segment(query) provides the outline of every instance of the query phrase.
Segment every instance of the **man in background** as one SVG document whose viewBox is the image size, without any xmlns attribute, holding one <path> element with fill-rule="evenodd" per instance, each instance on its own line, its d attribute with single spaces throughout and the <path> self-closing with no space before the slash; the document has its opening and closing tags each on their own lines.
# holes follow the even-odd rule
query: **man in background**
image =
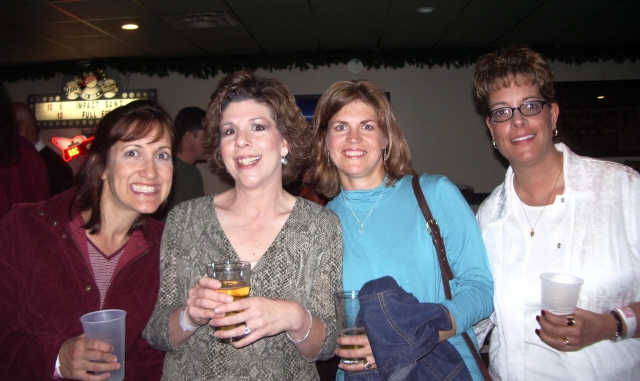
<svg viewBox="0 0 640 381">
<path fill-rule="evenodd" d="M 166 207 L 155 216 L 165 223 L 169 211 L 176 205 L 182 202 L 195 198 L 204 196 L 204 191 L 202 175 L 195 165 L 198 162 L 206 160 L 206 156 L 204 152 L 204 134 L 202 130 L 204 121 L 206 114 L 205 110 L 198 107 L 187 107 L 180 110 L 174 121 L 175 126 L 178 133 L 177 140 L 178 141 L 174 158 L 174 169 L 173 190 Z"/>
<path fill-rule="evenodd" d="M 20 134 L 31 142 L 39 152 L 47 167 L 47 177 L 50 197 L 58 194 L 72 187 L 73 185 L 73 172 L 70 166 L 63 160 L 61 156 L 43 142 L 40 138 L 40 130 L 35 117 L 34 111 L 25 103 L 18 102 L 13 104 L 14 113 Z"/>
<path fill-rule="evenodd" d="M 25 138 L 19 134 L 10 97 L 4 86 L 0 82 L 0 218 L 4 217 L 11 209 L 14 204 L 25 202 L 34 202 L 46 200 L 50 196 L 46 177 L 46 166 L 33 145 Z"/>
</svg>

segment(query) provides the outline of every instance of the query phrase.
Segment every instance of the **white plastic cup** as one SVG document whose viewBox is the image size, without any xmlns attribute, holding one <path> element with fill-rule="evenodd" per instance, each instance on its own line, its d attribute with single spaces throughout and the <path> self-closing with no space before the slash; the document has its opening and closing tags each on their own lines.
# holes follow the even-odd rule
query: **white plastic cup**
<svg viewBox="0 0 640 381">
<path fill-rule="evenodd" d="M 581 278 L 567 274 L 557 273 L 544 273 L 540 275 L 541 279 L 541 306 L 542 310 L 548 311 L 556 315 L 569 315 L 574 313 L 576 308 L 581 287 L 584 282 Z"/>
<path fill-rule="evenodd" d="M 113 345 L 114 349 L 113 353 L 116 357 L 121 366 L 118 370 L 110 372 L 111 376 L 105 381 L 120 381 L 124 380 L 125 372 L 125 325 L 127 312 L 123 310 L 113 309 L 109 310 L 102 310 L 91 312 L 80 317 L 86 337 L 92 339 L 97 339 Z M 98 375 L 105 372 L 97 372 Z"/>
</svg>

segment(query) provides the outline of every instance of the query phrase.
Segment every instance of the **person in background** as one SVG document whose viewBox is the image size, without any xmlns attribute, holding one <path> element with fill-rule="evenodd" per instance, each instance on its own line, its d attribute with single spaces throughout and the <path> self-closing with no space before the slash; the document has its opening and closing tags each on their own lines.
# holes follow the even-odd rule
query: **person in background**
<svg viewBox="0 0 640 381">
<path fill-rule="evenodd" d="M 411 168 L 409 147 L 395 118 L 388 100 L 378 86 L 367 80 L 335 82 L 320 99 L 313 118 L 314 130 L 312 183 L 316 190 L 333 199 L 326 206 L 340 217 L 344 239 L 343 286 L 345 290 L 360 290 L 366 282 L 389 275 L 406 291 L 411 293 L 422 303 L 439 303 L 448 311 L 453 329 L 439 332 L 438 342 L 446 340 L 457 349 L 470 373 L 466 376 L 477 380 L 483 378 L 461 333 L 467 331 L 473 339 L 473 325 L 488 316 L 492 310 L 493 285 L 483 242 L 473 213 L 455 185 L 442 175 L 420 175 L 420 183 L 430 208 L 440 227 L 451 267 L 456 278 L 451 282 L 452 300 L 445 299 L 436 253 L 411 184 L 415 171 Z M 377 372 L 376 355 L 372 350 L 368 337 L 377 333 L 367 331 L 367 334 L 338 338 L 339 345 L 362 345 L 361 349 L 338 349 L 335 354 L 344 358 L 366 358 L 365 363 L 341 364 L 337 379 L 342 380 L 346 371 L 360 372 L 361 377 L 375 377 Z"/>
<path fill-rule="evenodd" d="M 282 82 L 274 79 L 260 78 L 249 72 L 237 72 L 223 78 L 213 93 L 207 114 L 206 143 L 212 169 L 228 173 L 235 181 L 235 187 L 223 193 L 183 202 L 170 212 L 162 244 L 161 287 L 158 303 L 144 335 L 154 347 L 167 351 L 163 380 L 319 380 L 314 360 L 332 357 L 337 337 L 332 292 L 339 289 L 342 266 L 342 239 L 338 217 L 318 204 L 290 195 L 282 186 L 294 179 L 307 164 L 310 140 L 309 130 L 293 96 Z M 222 283 L 206 276 L 206 264 L 225 261 L 246 261 L 252 264 L 250 296 L 236 301 L 230 296 L 216 291 Z M 216 340 L 240 336 L 244 338 L 230 344 Z M 216 330 L 212 327 L 239 324 L 231 330 Z M 225 317 L 225 312 L 239 312 Z"/>
<path fill-rule="evenodd" d="M 47 170 L 47 175 L 50 197 L 59 194 L 73 186 L 73 172 L 70 166 L 63 160 L 61 156 L 43 142 L 40 137 L 40 129 L 37 123 L 34 111 L 26 104 L 21 102 L 13 103 L 13 108 L 18 125 L 20 134 L 31 142 L 35 147 L 46 164 Z"/>
<path fill-rule="evenodd" d="M 8 213 L 14 204 L 25 202 L 35 202 L 45 200 L 49 197 L 49 189 L 47 181 L 47 170 L 45 164 L 31 143 L 19 134 L 18 128 L 9 95 L 2 85 L 0 91 L 0 219 Z"/>
<path fill-rule="evenodd" d="M 304 172 L 302 178 L 301 177 L 302 188 L 298 196 L 314 202 L 324 206 L 327 204 L 327 199 L 322 195 L 315 191 L 315 190 L 311 184 L 311 178 L 310 176 L 311 168 L 307 168 Z"/>
<path fill-rule="evenodd" d="M 159 287 L 159 253 L 163 224 L 147 217 L 164 203 L 170 192 L 172 179 L 172 147 L 175 133 L 171 119 L 165 110 L 153 101 L 139 100 L 113 110 L 100 121 L 87 156 L 79 169 L 77 186 L 46 201 L 16 206 L 0 223 L 0 343 L 0 376 L 3 380 L 18 381 L 60 378 L 97 381 L 104 380 L 124 363 L 111 353 L 113 346 L 100 340 L 85 339 L 79 318 L 86 313 L 102 309 L 122 309 L 126 311 L 125 376 L 127 380 L 158 380 L 161 375 L 164 353 L 151 348 L 141 334 L 155 306 Z M 107 372 L 97 376 L 92 372 Z"/>
<path fill-rule="evenodd" d="M 206 160 L 206 156 L 204 150 L 204 141 L 203 124 L 205 121 L 206 113 L 203 109 L 196 107 L 186 107 L 179 111 L 174 121 L 175 126 L 178 134 L 177 139 L 178 142 L 174 159 L 174 173 L 173 190 L 166 207 L 155 217 L 166 223 L 167 214 L 173 207 L 181 202 L 204 196 L 204 191 L 202 175 L 195 165 L 198 162 Z"/>
<path fill-rule="evenodd" d="M 544 57 L 526 46 L 511 46 L 481 57 L 476 64 L 473 87 L 478 109 L 486 119 L 493 145 L 510 163 L 504 180 L 480 206 L 477 216 L 487 248 L 495 283 L 494 314 L 476 328 L 482 337 L 494 326 L 490 342 L 490 371 L 495 380 L 635 380 L 640 373 L 640 330 L 636 330 L 640 304 L 640 174 L 623 165 L 575 155 L 564 143 L 554 144 L 554 137 L 559 134 L 557 124 L 560 111 L 554 93 L 552 70 Z M 569 316 L 558 316 L 541 309 L 541 272 L 569 273 L 584 279 L 576 312 Z"/>
</svg>

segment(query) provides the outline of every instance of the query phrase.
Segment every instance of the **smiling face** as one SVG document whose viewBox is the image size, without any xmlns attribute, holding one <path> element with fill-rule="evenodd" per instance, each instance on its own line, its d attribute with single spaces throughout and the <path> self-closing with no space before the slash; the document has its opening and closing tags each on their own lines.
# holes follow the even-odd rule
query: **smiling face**
<svg viewBox="0 0 640 381">
<path fill-rule="evenodd" d="M 266 183 L 276 183 L 282 186 L 282 167 L 281 158 L 288 154 L 288 142 L 281 135 L 273 118 L 271 109 L 266 105 L 250 100 L 230 103 L 222 113 L 220 125 L 220 152 L 225 165 L 229 173 L 236 180 L 236 187 L 247 188 L 256 188 Z"/>
<path fill-rule="evenodd" d="M 549 154 L 555 151 L 553 144 L 553 131 L 556 127 L 559 110 L 557 103 L 544 104 L 541 114 L 530 116 L 524 116 L 516 109 L 511 119 L 503 122 L 494 122 L 487 116 L 486 123 L 488 127 L 500 153 L 514 166 L 539 163 L 549 158 Z M 544 101 L 539 91 L 538 86 L 526 84 L 519 86 L 512 84 L 511 87 L 501 89 L 492 93 L 489 98 L 490 111 L 503 107 L 518 107 L 527 101 Z"/>
<path fill-rule="evenodd" d="M 346 105 L 329 120 L 326 139 L 331 160 L 338 170 L 342 185 L 346 190 L 359 189 L 372 189 L 380 185 L 385 175 L 382 150 L 388 146 L 388 141 L 380 127 L 377 115 L 374 109 L 369 105 L 360 101 L 355 101 Z"/>
<path fill-rule="evenodd" d="M 128 142 L 119 141 L 110 148 L 107 163 L 107 167 L 102 177 L 103 183 L 101 202 L 103 212 L 129 214 L 135 217 L 140 214 L 149 214 L 155 212 L 168 196 L 171 189 L 173 174 L 171 143 L 169 134 L 165 133 L 162 139 L 153 142 L 155 135 Z"/>
</svg>

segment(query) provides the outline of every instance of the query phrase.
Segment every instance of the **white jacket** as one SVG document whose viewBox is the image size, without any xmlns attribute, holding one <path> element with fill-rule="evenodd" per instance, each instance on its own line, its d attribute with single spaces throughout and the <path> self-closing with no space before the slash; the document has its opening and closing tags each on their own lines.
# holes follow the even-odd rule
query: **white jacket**
<svg viewBox="0 0 640 381">
<path fill-rule="evenodd" d="M 564 209 L 552 222 L 556 254 L 563 256 L 564 268 L 557 271 L 576 275 L 584 279 L 578 304 L 579 308 L 599 313 L 640 301 L 640 174 L 623 165 L 575 155 L 564 144 L 556 144 L 556 149 L 564 154 L 564 194 L 560 196 L 560 207 Z M 476 328 L 480 342 L 495 323 L 490 344 L 490 370 L 495 380 L 524 380 L 524 335 L 522 290 L 524 278 L 525 241 L 516 217 L 511 207 L 513 171 L 510 167 L 506 172 L 505 182 L 496 188 L 480 207 L 477 216 L 489 256 L 494 282 L 494 312 L 490 318 L 478 324 Z M 640 380 L 640 339 L 627 339 L 616 343 L 604 340 L 576 352 L 561 352 L 568 363 L 575 380 Z"/>
</svg>

